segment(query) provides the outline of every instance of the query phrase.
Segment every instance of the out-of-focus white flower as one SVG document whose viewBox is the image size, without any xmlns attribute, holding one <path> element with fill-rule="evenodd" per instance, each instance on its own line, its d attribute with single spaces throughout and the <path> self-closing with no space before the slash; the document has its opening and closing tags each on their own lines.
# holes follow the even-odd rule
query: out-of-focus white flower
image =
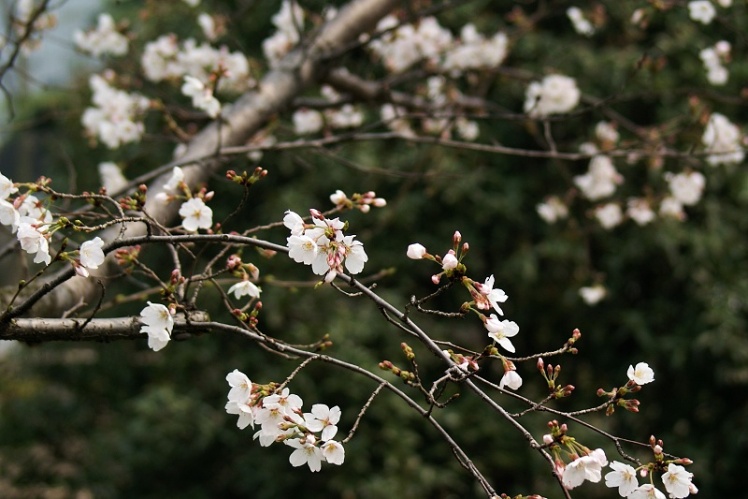
<svg viewBox="0 0 748 499">
<path fill-rule="evenodd" d="M 95 56 L 106 54 L 118 56 L 125 55 L 128 50 L 128 41 L 127 37 L 118 32 L 113 19 L 109 14 L 104 13 L 99 15 L 97 27 L 93 30 L 86 32 L 76 30 L 73 35 L 74 41 L 78 48 Z"/>
<path fill-rule="evenodd" d="M 442 65 L 443 69 L 455 76 L 472 69 L 481 69 L 498 67 L 507 56 L 508 38 L 504 33 L 497 33 L 489 39 L 477 32 L 476 26 L 470 23 L 462 27 L 460 39 L 455 41 L 446 51 Z"/>
<path fill-rule="evenodd" d="M 574 177 L 574 182 L 588 200 L 597 200 L 608 196 L 614 193 L 618 184 L 622 183 L 623 179 L 616 169 L 611 158 L 605 155 L 596 155 L 590 160 L 588 172 L 583 175 Z"/>
<path fill-rule="evenodd" d="M 595 135 L 598 141 L 604 144 L 615 145 L 618 141 L 620 136 L 615 126 L 609 122 L 601 121 L 596 124 L 595 129 Z"/>
<path fill-rule="evenodd" d="M 136 93 L 129 94 L 111 87 L 106 79 L 98 75 L 92 75 L 89 81 L 93 94 L 92 99 L 94 106 L 86 109 L 82 116 L 82 123 L 88 135 L 101 141 L 111 149 L 115 149 L 126 143 L 135 142 L 140 139 L 144 131 L 144 125 L 140 120 L 145 111 L 150 107 L 150 100 Z"/>
<path fill-rule="evenodd" d="M 630 198 L 627 203 L 627 215 L 639 225 L 642 226 L 648 224 L 654 220 L 656 216 L 655 212 L 652 209 L 649 202 L 643 198 Z"/>
<path fill-rule="evenodd" d="M 588 37 L 593 35 L 595 30 L 591 23 L 584 16 L 583 12 L 577 7 L 573 6 L 568 8 L 566 12 L 567 16 L 571 21 L 574 28 L 577 33 Z"/>
<path fill-rule="evenodd" d="M 103 162 L 98 165 L 98 170 L 102 186 L 106 189 L 107 193 L 112 193 L 119 192 L 127 186 L 128 181 L 124 176 L 119 166 L 112 162 Z"/>
<path fill-rule="evenodd" d="M 567 113 L 577 106 L 581 95 L 574 79 L 567 76 L 555 74 L 547 76 L 540 82 L 532 82 L 527 89 L 524 110 L 532 117 L 544 117 L 553 114 L 558 114 Z"/>
<path fill-rule="evenodd" d="M 742 146 L 742 135 L 739 128 L 727 119 L 724 115 L 717 113 L 713 113 L 710 117 L 702 137 L 702 141 L 706 148 L 706 152 L 710 153 L 706 161 L 712 165 L 727 163 L 738 163 L 742 162 L 745 156 L 745 152 Z"/>
<path fill-rule="evenodd" d="M 600 284 L 580 288 L 578 292 L 581 297 L 587 305 L 594 305 L 598 303 L 607 296 L 607 290 L 604 286 Z"/>
<path fill-rule="evenodd" d="M 695 205 L 701 199 L 706 180 L 701 173 L 694 171 L 676 174 L 666 173 L 665 178 L 669 185 L 672 196 L 684 205 L 688 206 Z"/>
<path fill-rule="evenodd" d="M 670 218 L 674 218 L 681 221 L 685 219 L 685 213 L 683 208 L 683 204 L 679 200 L 672 196 L 666 196 L 660 203 L 659 212 L 661 216 Z"/>
<path fill-rule="evenodd" d="M 712 3 L 708 0 L 696 0 L 689 2 L 688 7 L 689 11 L 689 15 L 691 19 L 706 25 L 710 24 L 716 15 L 716 10 Z"/>
<path fill-rule="evenodd" d="M 212 118 L 217 117 L 221 109 L 221 104 L 215 97 L 211 88 L 206 86 L 203 82 L 191 76 L 184 76 L 184 83 L 181 89 L 182 94 L 191 97 L 193 106 L 204 111 Z"/>
<path fill-rule="evenodd" d="M 322 129 L 324 123 L 321 113 L 312 109 L 300 109 L 295 111 L 292 118 L 295 133 L 301 135 L 317 133 Z"/>
<path fill-rule="evenodd" d="M 568 208 L 558 196 L 550 196 L 544 201 L 536 206 L 536 211 L 543 220 L 548 223 L 554 223 L 558 220 L 566 218 L 568 215 Z"/>
<path fill-rule="evenodd" d="M 615 203 L 608 203 L 604 205 L 598 206 L 595 210 L 595 216 L 603 228 L 610 230 L 620 224 L 623 220 L 623 214 L 620 206 Z"/>
<path fill-rule="evenodd" d="M 198 17 L 197 21 L 203 33 L 208 40 L 213 41 L 218 37 L 218 34 L 215 21 L 213 17 L 206 13 L 201 13 Z"/>
</svg>

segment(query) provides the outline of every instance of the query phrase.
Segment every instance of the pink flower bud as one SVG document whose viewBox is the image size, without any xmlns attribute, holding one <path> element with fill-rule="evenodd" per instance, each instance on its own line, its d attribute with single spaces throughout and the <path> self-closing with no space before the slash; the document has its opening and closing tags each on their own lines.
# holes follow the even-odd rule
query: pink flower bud
<svg viewBox="0 0 748 499">
<path fill-rule="evenodd" d="M 451 250 L 442 258 L 442 266 L 443 270 L 451 270 L 457 267 L 458 263 L 458 259 L 457 259 L 453 250 Z"/>
<path fill-rule="evenodd" d="M 554 440 L 551 434 L 546 434 L 541 438 L 543 438 L 543 442 L 547 445 L 548 445 L 552 444 Z"/>
</svg>

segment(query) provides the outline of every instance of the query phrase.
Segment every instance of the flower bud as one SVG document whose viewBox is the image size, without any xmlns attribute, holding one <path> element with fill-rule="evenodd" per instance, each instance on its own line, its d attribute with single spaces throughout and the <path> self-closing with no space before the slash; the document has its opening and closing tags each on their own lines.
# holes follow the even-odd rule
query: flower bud
<svg viewBox="0 0 748 499">
<path fill-rule="evenodd" d="M 422 259 L 427 253 L 426 248 L 422 245 L 418 243 L 413 243 L 408 246 L 407 253 L 408 258 L 415 259 Z"/>
</svg>

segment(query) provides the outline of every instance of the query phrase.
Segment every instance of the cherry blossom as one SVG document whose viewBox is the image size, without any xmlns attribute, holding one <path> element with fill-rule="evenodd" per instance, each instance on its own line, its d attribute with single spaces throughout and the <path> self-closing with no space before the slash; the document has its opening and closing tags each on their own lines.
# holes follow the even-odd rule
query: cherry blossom
<svg viewBox="0 0 748 499">
<path fill-rule="evenodd" d="M 709 0 L 695 0 L 688 3 L 689 15 L 691 19 L 706 25 L 710 24 L 713 19 L 716 15 L 716 10 L 713 5 Z"/>
<path fill-rule="evenodd" d="M 5 200 L 13 194 L 19 191 L 15 186 L 12 180 L 1 174 L 0 175 L 0 199 Z"/>
<path fill-rule="evenodd" d="M 651 484 L 645 484 L 636 488 L 628 497 L 630 499 L 666 499 L 665 495 Z"/>
<path fill-rule="evenodd" d="M 249 280 L 242 280 L 242 281 L 231 286 L 228 290 L 229 294 L 233 293 L 236 299 L 240 299 L 244 296 L 248 296 L 255 299 L 260 297 L 261 289 Z"/>
<path fill-rule="evenodd" d="M 343 446 L 341 443 L 334 440 L 329 440 L 324 442 L 321 446 L 322 453 L 325 461 L 331 464 L 338 465 L 343 464 L 345 457 L 345 451 Z"/>
<path fill-rule="evenodd" d="M 574 28 L 577 33 L 588 37 L 594 35 L 594 28 L 590 22 L 585 18 L 583 12 L 577 7 L 573 6 L 568 8 L 566 12 L 567 16 L 570 20 Z"/>
<path fill-rule="evenodd" d="M 148 346 L 155 352 L 160 350 L 166 346 L 171 338 L 171 333 L 174 323 L 172 316 L 168 308 L 165 305 L 148 302 L 148 306 L 143 309 L 140 314 L 140 320 L 143 324 L 139 332 L 149 335 Z"/>
<path fill-rule="evenodd" d="M 51 262 L 51 256 L 49 253 L 48 235 L 44 226 L 38 226 L 32 222 L 31 224 L 28 217 L 25 222 L 23 218 L 18 224 L 16 235 L 20 243 L 23 250 L 30 254 L 35 254 L 34 263 L 44 263 L 48 266 Z"/>
<path fill-rule="evenodd" d="M 192 198 L 182 204 L 179 210 L 179 214 L 183 219 L 183 224 L 184 229 L 190 232 L 195 232 L 199 229 L 210 229 L 212 225 L 212 210 L 206 205 L 202 199 L 196 198 Z"/>
<path fill-rule="evenodd" d="M 517 373 L 515 369 L 509 369 L 511 370 L 506 370 L 500 381 L 499 387 L 502 388 L 507 387 L 513 390 L 519 389 L 522 385 L 523 381 L 519 374 Z"/>
<path fill-rule="evenodd" d="M 667 472 L 662 475 L 662 480 L 666 490 L 671 498 L 675 498 L 677 499 L 684 498 L 690 495 L 690 487 L 693 474 L 685 470 L 683 466 L 677 465 L 673 463 L 668 464 Z"/>
<path fill-rule="evenodd" d="M 544 202 L 537 205 L 536 210 L 540 217 L 549 224 L 568 217 L 568 208 L 558 196 L 549 196 Z"/>
<path fill-rule="evenodd" d="M 87 32 L 78 30 L 74 32 L 73 37 L 75 43 L 78 48 L 96 57 L 100 55 L 109 54 L 119 56 L 126 54 L 128 50 L 128 41 L 127 37 L 118 32 L 113 19 L 109 14 L 104 13 L 99 15 L 98 19 L 98 23 L 95 29 Z"/>
<path fill-rule="evenodd" d="M 630 380 L 634 382 L 638 385 L 643 385 L 654 381 L 654 372 L 647 363 L 641 362 L 636 365 L 637 366 L 630 365 L 627 371 L 627 375 Z"/>
<path fill-rule="evenodd" d="M 341 411 L 338 406 L 331 408 L 324 404 L 314 404 L 311 409 L 311 413 L 305 413 L 304 415 L 307 429 L 312 432 L 316 433 L 321 431 L 321 440 L 327 441 L 334 437 L 338 429 L 336 425 L 340 421 Z"/>
<path fill-rule="evenodd" d="M 498 288 L 494 289 L 494 277 L 492 274 L 490 277 L 486 278 L 484 284 L 475 283 L 475 286 L 479 293 L 485 296 L 485 301 L 481 300 L 476 300 L 476 304 L 477 308 L 485 310 L 490 306 L 500 315 L 504 316 L 503 312 L 499 306 L 499 303 L 504 303 L 509 298 L 503 290 Z"/>
<path fill-rule="evenodd" d="M 567 76 L 555 74 L 547 76 L 540 82 L 532 82 L 527 89 L 524 110 L 532 117 L 540 118 L 554 114 L 560 114 L 569 112 L 578 104 L 581 94 L 574 79 Z"/>
<path fill-rule="evenodd" d="M 707 162 L 712 165 L 734 163 L 738 163 L 742 162 L 745 156 L 745 152 L 741 145 L 742 135 L 738 127 L 732 123 L 723 115 L 719 113 L 713 113 L 710 117 L 702 137 L 702 141 L 706 148 L 706 152 L 711 153 L 707 158 Z"/>
<path fill-rule="evenodd" d="M 212 118 L 216 118 L 219 114 L 221 110 L 221 104 L 213 95 L 213 90 L 198 79 L 188 75 L 184 75 L 184 83 L 181 89 L 182 94 L 191 97 L 193 106 L 204 111 Z"/>
<path fill-rule="evenodd" d="M 283 442 L 295 449 L 288 459 L 292 466 L 297 467 L 307 464 L 312 472 L 320 471 L 323 458 L 323 453 L 321 449 L 315 445 L 316 440 L 313 435 L 308 434 L 304 438 L 298 439 L 288 439 Z"/>
<path fill-rule="evenodd" d="M 119 166 L 113 162 L 103 162 L 98 165 L 98 170 L 102 186 L 106 189 L 107 193 L 114 193 L 122 191 L 128 184 L 128 180 L 124 176 Z"/>
<path fill-rule="evenodd" d="M 599 284 L 591 286 L 581 287 L 578 292 L 586 304 L 590 305 L 594 305 L 601 301 L 607 295 L 607 291 L 605 287 Z"/>
<path fill-rule="evenodd" d="M 99 237 L 96 237 L 90 241 L 86 241 L 81 244 L 79 251 L 80 264 L 87 269 L 97 269 L 104 262 L 105 258 L 103 250 L 104 241 Z"/>
<path fill-rule="evenodd" d="M 586 480 L 596 483 L 601 480 L 601 473 L 602 467 L 608 464 L 604 451 L 601 449 L 595 449 L 587 455 L 578 458 L 566 465 L 562 479 L 563 485 L 568 489 L 572 489 L 580 485 Z"/>
<path fill-rule="evenodd" d="M 519 331 L 519 327 L 515 322 L 507 320 L 499 321 L 498 317 L 494 314 L 490 314 L 490 318 L 486 319 L 485 326 L 488 331 L 488 336 L 498 343 L 502 347 L 508 351 L 514 353 L 516 349 L 509 338 L 515 336 Z"/>
<path fill-rule="evenodd" d="M 627 497 L 638 487 L 638 483 L 636 475 L 636 470 L 630 465 L 616 461 L 610 463 L 610 468 L 614 470 L 605 475 L 605 483 L 608 488 L 618 488 L 618 492 L 621 497 Z"/>
<path fill-rule="evenodd" d="M 248 377 L 242 372 L 236 369 L 226 376 L 226 380 L 231 388 L 228 395 L 228 400 L 236 402 L 244 402 L 248 400 L 251 394 L 252 383 Z"/>
</svg>

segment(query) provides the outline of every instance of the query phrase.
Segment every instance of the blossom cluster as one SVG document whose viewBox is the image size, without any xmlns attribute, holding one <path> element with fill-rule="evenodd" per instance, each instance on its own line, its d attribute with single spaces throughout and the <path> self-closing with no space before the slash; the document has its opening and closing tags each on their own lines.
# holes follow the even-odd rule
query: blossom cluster
<svg viewBox="0 0 748 499">
<path fill-rule="evenodd" d="M 738 163 L 742 162 L 745 156 L 745 152 L 742 146 L 743 137 L 739 128 L 726 117 L 719 113 L 712 113 L 705 128 L 702 138 L 702 142 L 705 146 L 708 155 L 707 162 L 711 165 Z"/>
<path fill-rule="evenodd" d="M 527 88 L 524 106 L 524 111 L 532 117 L 541 118 L 554 114 L 560 114 L 567 113 L 574 109 L 580 101 L 581 93 L 574 79 L 564 75 L 555 74 L 546 76 L 541 82 L 532 82 Z"/>
<path fill-rule="evenodd" d="M 202 190 L 194 197 L 184 182 L 184 172 L 182 168 L 178 167 L 173 167 L 171 176 L 163 186 L 162 191 L 156 194 L 155 198 L 162 203 L 167 204 L 176 199 L 187 199 L 180 205 L 179 214 L 182 219 L 182 227 L 189 232 L 197 232 L 199 229 L 210 230 L 213 224 L 213 213 L 211 208 L 207 206 L 206 201 L 212 199 L 212 192 L 207 193 Z"/>
<path fill-rule="evenodd" d="M 300 40 L 300 35 L 299 30 L 303 27 L 304 21 L 304 12 L 297 2 L 292 2 L 288 0 L 284 0 L 281 5 L 281 10 L 272 17 L 272 23 L 276 28 L 276 32 L 270 37 L 264 40 L 262 46 L 263 52 L 271 67 L 275 67 L 284 55 L 288 53 Z"/>
<path fill-rule="evenodd" d="M 116 25 L 111 15 L 104 13 L 99 15 L 96 28 L 86 32 L 80 30 L 76 30 L 73 35 L 74 42 L 79 49 L 94 56 L 109 54 L 116 56 L 120 56 L 125 55 L 128 51 L 128 39 L 116 29 Z"/>
<path fill-rule="evenodd" d="M 359 127 L 363 124 L 364 116 L 359 108 L 349 103 L 346 103 L 337 108 L 333 107 L 326 109 L 323 113 L 313 109 L 301 108 L 295 111 L 292 117 L 295 133 L 301 135 L 313 134 L 319 132 L 326 125 L 332 129 L 346 129 Z M 321 86 L 321 92 L 323 96 L 328 102 L 333 103 L 340 101 L 341 97 L 333 88 L 328 85 Z"/>
<path fill-rule="evenodd" d="M 707 72 L 707 79 L 713 85 L 723 85 L 727 82 L 729 75 L 727 68 L 722 64 L 730 59 L 731 46 L 729 42 L 723 40 L 718 42 L 715 46 L 706 48 L 700 51 L 699 55 Z"/>
<path fill-rule="evenodd" d="M 432 282 L 437 285 L 443 277 L 453 280 L 458 280 L 470 293 L 472 301 L 467 304 L 469 308 L 477 314 L 487 331 L 487 335 L 490 340 L 508 352 L 515 353 L 515 348 L 510 338 L 517 336 L 520 327 L 514 321 L 498 319 L 505 314 L 499 304 L 506 302 L 508 298 L 503 289 L 495 288 L 495 278 L 492 274 L 481 283 L 473 280 L 465 275 L 466 267 L 462 262 L 468 248 L 467 242 L 460 247 L 461 235 L 458 231 L 453 236 L 454 248 L 449 250 L 444 256 L 431 255 L 421 243 L 414 243 L 409 245 L 406 253 L 409 258 L 417 260 L 424 259 L 433 261 L 441 266 L 441 272 L 432 276 Z M 516 371 L 516 365 L 499 354 L 502 360 L 504 374 L 500 382 L 500 388 L 508 387 L 515 390 L 521 387 L 522 379 Z M 462 366 L 477 369 L 477 365 L 466 359 Z M 496 313 L 485 314 L 485 311 L 492 311 Z M 456 356 L 451 355 L 454 361 Z"/>
<path fill-rule="evenodd" d="M 260 428 L 253 436 L 264 448 L 280 441 L 294 449 L 289 458 L 290 464 L 295 467 L 307 465 L 312 472 L 320 471 L 323 462 L 338 465 L 343 464 L 345 457 L 345 451 L 342 443 L 334 440 L 342 412 L 338 406 L 330 407 L 324 404 L 314 404 L 308 414 L 302 411 L 303 400 L 297 395 L 291 393 L 288 388 L 279 389 L 276 384 L 264 385 L 253 384 L 246 375 L 237 369 L 225 376 L 230 388 L 225 409 L 227 413 L 238 416 L 237 425 L 242 430 L 259 424 Z"/>
<path fill-rule="evenodd" d="M 360 241 L 356 241 L 354 235 L 344 235 L 345 224 L 339 218 L 329 219 L 316 210 L 311 209 L 311 223 L 306 223 L 302 217 L 293 211 L 287 211 L 283 220 L 284 225 L 291 231 L 291 235 L 287 238 L 290 258 L 299 263 L 312 266 L 312 271 L 317 275 L 324 275 L 324 282 L 330 282 L 340 273 L 344 273 L 343 266 L 351 273 L 356 274 L 361 272 L 368 257 Z"/>
<path fill-rule="evenodd" d="M 195 39 L 188 39 L 180 44 L 176 34 L 166 34 L 146 44 L 141 60 L 141 64 L 146 78 L 153 82 L 160 82 L 166 80 L 180 81 L 186 76 L 190 76 L 202 82 L 210 81 L 212 75 L 220 75 L 217 85 L 217 90 L 236 91 L 242 91 L 253 86 L 254 82 L 249 75 L 249 64 L 246 57 L 241 52 L 231 52 L 225 47 L 216 48 L 207 43 L 198 44 Z"/>
<path fill-rule="evenodd" d="M 500 32 L 489 38 L 479 33 L 473 24 L 466 24 L 462 29 L 459 38 L 455 38 L 449 30 L 441 26 L 435 17 L 424 17 L 416 24 L 402 23 L 392 14 L 381 19 L 377 26 L 377 31 L 383 34 L 369 43 L 369 47 L 373 53 L 381 59 L 388 70 L 394 73 L 400 73 L 421 61 L 425 61 L 447 73 L 457 76 L 468 70 L 492 68 L 501 64 L 507 55 L 508 37 Z"/>
<path fill-rule="evenodd" d="M 33 263 L 43 263 L 48 266 L 52 260 L 50 252 L 50 240 L 53 233 L 61 226 L 48 207 L 46 202 L 27 192 L 21 192 L 14 182 L 0 173 L 0 224 L 10 228 L 11 233 L 15 234 L 20 246 L 25 252 L 34 256 Z M 78 274 L 84 277 L 89 277 L 89 270 L 97 269 L 104 262 L 103 241 L 99 236 L 82 243 L 78 250 L 77 258 L 69 252 L 58 254 L 59 259 L 69 261 Z"/>
<path fill-rule="evenodd" d="M 89 80 L 89 84 L 92 91 L 92 102 L 94 106 L 86 109 L 83 114 L 81 119 L 86 132 L 90 137 L 100 139 L 109 149 L 115 149 L 126 143 L 139 141 L 144 131 L 144 126 L 141 119 L 146 110 L 150 107 L 150 101 L 142 95 L 135 93 L 130 93 L 114 88 L 109 80 L 112 74 L 107 71 L 104 76 L 92 75 Z"/>
</svg>

